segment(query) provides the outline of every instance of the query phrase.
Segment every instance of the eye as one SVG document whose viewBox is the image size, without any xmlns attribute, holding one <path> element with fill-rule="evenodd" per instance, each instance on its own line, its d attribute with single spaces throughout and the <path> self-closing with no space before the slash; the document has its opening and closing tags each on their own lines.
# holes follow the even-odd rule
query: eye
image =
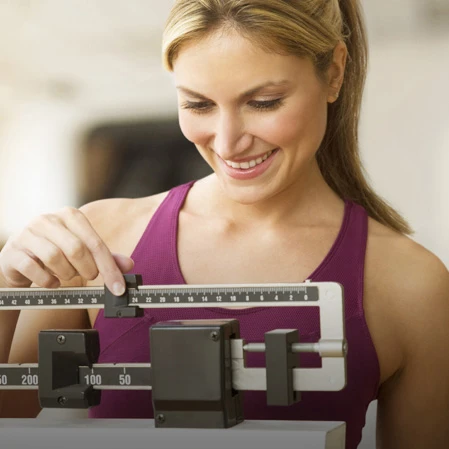
<svg viewBox="0 0 449 449">
<path fill-rule="evenodd" d="M 274 110 L 280 107 L 283 103 L 283 98 L 278 98 L 276 99 L 264 101 L 250 101 L 248 104 L 253 108 L 257 110 L 263 110 L 267 111 Z"/>
<path fill-rule="evenodd" d="M 207 112 L 212 108 L 212 103 L 206 101 L 196 102 L 188 101 L 186 101 L 181 104 L 181 108 L 190 110 L 195 113 L 199 113 L 199 114 Z"/>
</svg>

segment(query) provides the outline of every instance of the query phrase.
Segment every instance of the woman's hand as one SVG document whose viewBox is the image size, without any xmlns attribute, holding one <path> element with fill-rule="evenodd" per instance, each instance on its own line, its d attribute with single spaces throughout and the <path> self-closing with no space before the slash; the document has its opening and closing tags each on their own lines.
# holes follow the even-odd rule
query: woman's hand
<svg viewBox="0 0 449 449">
<path fill-rule="evenodd" d="M 69 281 L 78 275 L 87 280 L 95 280 L 98 275 L 102 276 L 104 283 L 115 295 L 122 295 L 126 289 L 123 274 L 131 270 L 134 264 L 131 258 L 118 254 L 112 254 L 92 226 L 87 218 L 80 210 L 70 207 L 66 207 L 55 213 L 40 215 L 34 219 L 19 233 L 9 238 L 0 254 L 0 274 L 7 288 L 28 288 L 33 283 L 37 286 L 47 288 L 56 288 L 60 286 L 62 281 Z"/>
</svg>

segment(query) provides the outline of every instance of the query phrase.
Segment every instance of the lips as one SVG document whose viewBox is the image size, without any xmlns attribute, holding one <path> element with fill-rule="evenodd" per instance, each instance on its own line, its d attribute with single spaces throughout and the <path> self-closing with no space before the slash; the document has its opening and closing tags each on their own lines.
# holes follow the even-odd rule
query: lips
<svg viewBox="0 0 449 449">
<path fill-rule="evenodd" d="M 246 170 L 254 167 L 264 162 L 275 150 L 269 150 L 268 152 L 259 157 L 244 161 L 236 162 L 228 160 L 224 160 L 228 166 L 232 167 L 233 168 Z"/>
<path fill-rule="evenodd" d="M 253 179 L 261 175 L 267 171 L 274 161 L 279 153 L 279 148 L 275 149 L 276 150 L 271 150 L 261 157 L 262 158 L 266 155 L 268 156 L 259 163 L 257 163 L 258 158 L 243 162 L 238 162 L 238 167 L 230 166 L 229 163 L 233 161 L 226 161 L 220 158 L 219 159 L 224 172 L 229 176 L 234 179 L 239 180 L 248 180 Z M 252 167 L 246 168 L 240 168 L 243 163 L 244 167 L 252 161 L 256 161 L 256 164 Z"/>
</svg>

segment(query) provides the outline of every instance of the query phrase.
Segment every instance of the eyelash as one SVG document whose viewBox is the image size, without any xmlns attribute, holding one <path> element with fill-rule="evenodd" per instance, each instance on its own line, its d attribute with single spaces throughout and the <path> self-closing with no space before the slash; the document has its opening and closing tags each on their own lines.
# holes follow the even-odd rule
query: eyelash
<svg viewBox="0 0 449 449">
<path fill-rule="evenodd" d="M 276 109 L 283 105 L 283 98 L 279 98 L 274 100 L 262 101 L 250 101 L 248 104 L 254 109 L 258 111 L 271 111 Z M 206 102 L 193 102 L 187 101 L 181 105 L 183 109 L 188 109 L 195 113 L 200 114 L 207 113 L 210 109 L 212 107 L 210 103 Z"/>
</svg>

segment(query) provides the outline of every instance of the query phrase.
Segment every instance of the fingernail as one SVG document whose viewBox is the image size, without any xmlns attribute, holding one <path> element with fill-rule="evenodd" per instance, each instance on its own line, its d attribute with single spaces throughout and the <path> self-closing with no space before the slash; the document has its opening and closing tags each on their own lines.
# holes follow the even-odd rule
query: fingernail
<svg viewBox="0 0 449 449">
<path fill-rule="evenodd" d="M 123 295 L 125 291 L 125 287 L 119 282 L 115 282 L 113 285 L 113 293 L 117 296 L 119 296 Z"/>
</svg>

